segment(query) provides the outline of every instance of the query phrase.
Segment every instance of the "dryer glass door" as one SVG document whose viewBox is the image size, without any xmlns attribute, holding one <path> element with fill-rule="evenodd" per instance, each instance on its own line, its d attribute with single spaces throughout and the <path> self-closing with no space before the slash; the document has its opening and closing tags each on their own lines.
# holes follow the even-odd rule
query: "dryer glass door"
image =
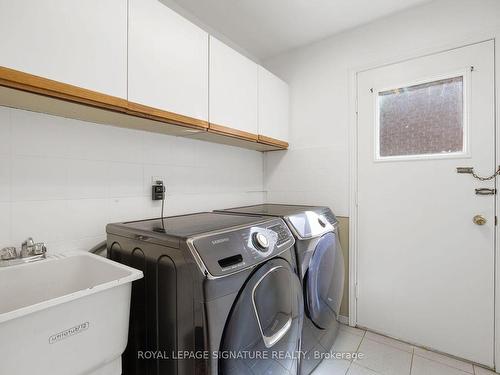
<svg viewBox="0 0 500 375">
<path fill-rule="evenodd" d="M 300 341 L 303 317 L 303 299 L 299 279 L 294 273 L 289 263 L 282 259 L 274 259 L 265 263 L 250 276 L 235 303 L 228 320 L 223 334 L 219 364 L 219 374 L 257 374 L 269 372 L 275 374 L 292 374 L 297 372 L 298 365 L 297 354 L 300 349 Z"/>
<path fill-rule="evenodd" d="M 331 232 L 322 236 L 318 242 L 309 263 L 306 279 L 306 305 L 309 316 L 315 325 L 323 329 L 327 329 L 333 321 L 337 319 L 343 294 L 344 278 L 344 263 L 342 251 L 336 233 Z"/>
</svg>

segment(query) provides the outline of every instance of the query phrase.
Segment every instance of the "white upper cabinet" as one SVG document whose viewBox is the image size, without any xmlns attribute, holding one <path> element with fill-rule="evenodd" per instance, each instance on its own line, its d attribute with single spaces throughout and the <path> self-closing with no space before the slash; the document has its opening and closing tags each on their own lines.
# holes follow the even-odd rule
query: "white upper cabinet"
<svg viewBox="0 0 500 375">
<path fill-rule="evenodd" d="M 215 124 L 254 134 L 258 134 L 258 65 L 252 61 L 221 42 L 212 36 L 210 38 L 210 116 L 209 122 Z"/>
<path fill-rule="evenodd" d="M 129 101 L 202 120 L 208 121 L 208 34 L 157 0 L 129 0 L 129 66 L 128 79 Z"/>
<path fill-rule="evenodd" d="M 6 67 L 50 79 L 118 97 L 127 98 L 127 2 L 122 0 L 0 0 L 0 66 Z"/>
<path fill-rule="evenodd" d="M 289 89 L 288 84 L 277 77 L 262 67 L 259 67 L 259 112 L 259 134 L 265 136 L 288 142 L 289 138 Z"/>
</svg>

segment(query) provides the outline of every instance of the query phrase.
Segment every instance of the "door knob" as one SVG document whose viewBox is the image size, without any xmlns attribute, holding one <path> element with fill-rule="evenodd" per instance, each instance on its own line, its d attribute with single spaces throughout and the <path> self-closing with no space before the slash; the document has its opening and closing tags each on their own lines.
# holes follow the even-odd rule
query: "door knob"
<svg viewBox="0 0 500 375">
<path fill-rule="evenodd" d="M 475 215 L 473 218 L 473 222 L 477 225 L 482 225 L 486 224 L 487 220 L 481 215 Z"/>
</svg>

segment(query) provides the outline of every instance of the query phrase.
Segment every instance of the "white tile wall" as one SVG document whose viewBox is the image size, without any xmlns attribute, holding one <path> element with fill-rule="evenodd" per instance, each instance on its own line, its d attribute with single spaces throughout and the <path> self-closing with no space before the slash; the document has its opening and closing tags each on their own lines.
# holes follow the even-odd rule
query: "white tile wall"
<svg viewBox="0 0 500 375">
<path fill-rule="evenodd" d="M 354 131 L 349 123 L 352 116 L 350 102 L 353 90 L 351 73 L 373 66 L 378 66 L 413 56 L 427 54 L 432 50 L 437 51 L 471 42 L 484 40 L 500 35 L 500 2 L 495 0 L 472 1 L 468 0 L 436 0 L 375 21 L 271 58 L 263 62 L 266 67 L 286 81 L 290 87 L 290 150 L 285 153 L 269 152 L 266 157 L 267 169 L 265 178 L 269 192 L 268 200 L 281 202 L 323 204 L 330 206 L 338 216 L 349 216 L 349 131 Z M 311 170 L 307 172 L 307 166 L 312 166 Z"/>
<path fill-rule="evenodd" d="M 167 187 L 166 214 L 171 215 L 263 202 L 263 155 L 258 152 L 184 138 L 118 128 L 9 108 L 0 107 L 0 246 L 18 246 L 28 236 L 48 243 L 50 251 L 86 250 L 105 238 L 105 225 L 110 222 L 156 217 L 160 215 L 161 202 L 150 201 L 152 176 L 163 176 Z"/>
<path fill-rule="evenodd" d="M 345 182 L 348 176 L 342 176 L 343 172 L 338 159 L 339 150 L 332 147 L 320 147 L 316 148 L 309 148 L 291 149 L 285 152 L 268 152 L 265 157 L 265 188 L 268 192 L 267 196 L 268 202 L 281 203 L 323 205 L 331 207 L 338 214 L 345 217 L 344 204 L 338 199 L 334 199 L 343 191 Z"/>
</svg>

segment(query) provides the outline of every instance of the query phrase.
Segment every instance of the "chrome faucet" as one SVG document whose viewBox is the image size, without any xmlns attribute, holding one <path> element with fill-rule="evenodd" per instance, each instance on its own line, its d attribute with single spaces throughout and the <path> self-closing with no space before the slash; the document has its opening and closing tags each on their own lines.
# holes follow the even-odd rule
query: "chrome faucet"
<svg viewBox="0 0 500 375">
<path fill-rule="evenodd" d="M 22 243 L 21 247 L 21 251 L 18 255 L 17 249 L 14 247 L 7 247 L 0 250 L 0 266 L 5 266 L 17 264 L 30 262 L 46 258 L 46 253 L 47 249 L 46 244 L 42 242 L 36 244 L 33 239 L 29 237 Z"/>
<path fill-rule="evenodd" d="M 47 249 L 45 243 L 35 243 L 32 237 L 27 238 L 22 244 L 20 257 L 22 258 L 26 258 L 28 257 L 41 255 L 45 254 Z"/>
</svg>

